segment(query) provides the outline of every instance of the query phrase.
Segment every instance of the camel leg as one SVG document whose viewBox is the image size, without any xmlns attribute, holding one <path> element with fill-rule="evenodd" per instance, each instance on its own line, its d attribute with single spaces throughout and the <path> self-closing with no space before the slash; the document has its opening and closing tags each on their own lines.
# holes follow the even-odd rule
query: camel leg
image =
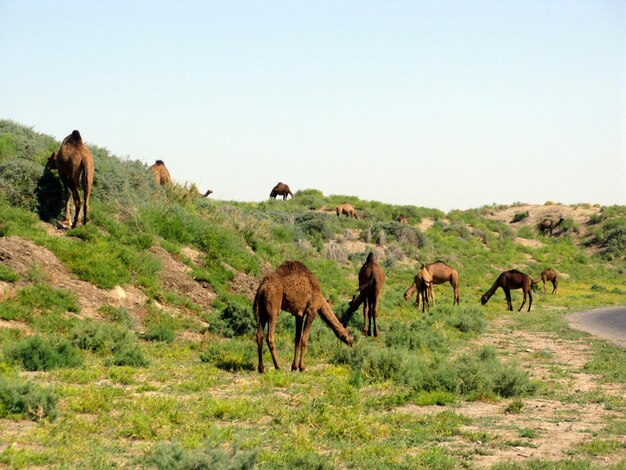
<svg viewBox="0 0 626 470">
<path fill-rule="evenodd" d="M 70 189 L 66 182 L 64 180 L 63 183 L 64 188 L 65 208 L 65 219 L 63 223 L 64 227 L 69 227 L 71 223 L 70 201 L 71 193 Z"/>
<path fill-rule="evenodd" d="M 363 324 L 362 333 L 365 337 L 371 335 L 371 327 L 369 331 L 368 332 L 368 327 L 369 313 L 367 303 L 367 297 L 363 302 L 363 315 L 364 319 Z"/>
<path fill-rule="evenodd" d="M 453 285 L 454 299 L 453 305 L 459 305 L 460 303 L 460 296 L 459 292 L 458 285 L 454 286 Z"/>
<path fill-rule="evenodd" d="M 557 280 L 553 280 L 555 281 L 552 281 L 553 285 L 553 289 L 552 294 L 556 294 L 557 289 L 558 285 L 558 281 Z"/>
<path fill-rule="evenodd" d="M 306 313 L 306 318 L 303 331 L 301 342 L 300 362 L 299 369 L 301 373 L 305 370 L 305 365 L 304 361 L 306 349 L 308 344 L 310 330 L 312 323 L 318 313 L 314 311 L 310 311 Z"/>
<path fill-rule="evenodd" d="M 74 218 L 72 225 L 72 228 L 76 228 L 80 215 L 82 203 L 81 205 L 81 198 L 80 193 L 77 186 L 72 187 L 72 195 L 75 207 L 75 211 Z"/>
<path fill-rule="evenodd" d="M 260 318 L 258 327 L 257 332 L 256 338 L 258 349 L 258 373 L 264 373 L 263 358 L 262 356 L 263 352 L 263 337 L 265 325 L 266 321 L 262 318 Z"/>
<path fill-rule="evenodd" d="M 296 316 L 295 347 L 294 355 L 294 359 L 291 368 L 292 371 L 298 369 L 298 356 L 301 345 L 302 332 L 303 324 L 303 317 L 299 316 Z"/>
<path fill-rule="evenodd" d="M 271 316 L 270 318 L 268 330 L 267 341 L 275 368 L 278 369 L 280 368 L 277 359 L 275 351 L 274 335 L 275 331 L 275 320 L 276 316 L 273 316 L 273 319 Z"/>
<path fill-rule="evenodd" d="M 374 306 L 373 307 L 373 311 L 371 314 L 372 318 L 373 316 L 374 330 L 374 336 L 377 337 L 378 335 L 377 321 L 378 305 L 378 298 L 374 298 L 373 301 Z"/>
<path fill-rule="evenodd" d="M 83 224 L 84 226 L 87 222 L 89 209 L 89 201 L 91 188 L 89 185 L 85 184 L 83 187 L 84 196 L 83 207 Z"/>
<path fill-rule="evenodd" d="M 430 300 L 434 308 L 435 304 L 435 297 L 433 284 L 431 283 L 428 287 L 428 291 L 430 295 Z"/>
<path fill-rule="evenodd" d="M 521 311 L 523 307 L 526 302 L 527 298 L 527 293 L 525 289 L 523 289 L 523 300 L 521 305 L 518 311 Z"/>
<path fill-rule="evenodd" d="M 530 289 L 528 293 L 529 299 L 529 303 L 528 310 L 526 311 L 530 312 L 532 304 L 532 289 Z"/>
<path fill-rule="evenodd" d="M 507 310 L 509 311 L 513 311 L 512 304 L 511 296 L 510 291 L 508 288 L 503 288 L 503 290 L 504 290 L 507 303 Z"/>
</svg>

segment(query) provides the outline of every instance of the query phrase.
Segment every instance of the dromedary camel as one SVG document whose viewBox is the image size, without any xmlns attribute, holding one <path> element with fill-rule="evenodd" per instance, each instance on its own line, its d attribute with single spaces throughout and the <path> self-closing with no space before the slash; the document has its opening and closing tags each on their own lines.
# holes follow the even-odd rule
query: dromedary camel
<svg viewBox="0 0 626 470">
<path fill-rule="evenodd" d="M 453 305 L 458 305 L 460 301 L 459 286 L 459 278 L 458 271 L 445 263 L 445 262 L 439 260 L 439 261 L 425 265 L 425 268 L 432 277 L 432 283 L 428 290 L 428 293 L 434 307 L 435 304 L 435 299 L 433 285 L 449 282 L 453 288 L 454 296 Z M 407 300 L 417 291 L 416 298 L 416 303 L 419 308 L 421 294 L 419 287 L 420 286 L 418 274 L 414 278 L 414 280 L 410 287 L 404 292 L 404 299 Z"/>
<path fill-rule="evenodd" d="M 280 182 L 272 189 L 272 190 L 269 197 L 274 199 L 278 196 L 283 196 L 283 200 L 287 199 L 289 195 L 293 198 L 294 197 L 288 185 L 284 183 Z"/>
<path fill-rule="evenodd" d="M 213 191 L 209 189 L 204 193 L 198 191 L 198 196 L 203 198 L 208 196 L 213 193 Z"/>
<path fill-rule="evenodd" d="M 374 336 L 378 336 L 377 322 L 378 306 L 380 295 L 385 279 L 385 275 L 382 269 L 378 263 L 375 254 L 370 252 L 365 263 L 360 270 L 358 277 L 359 283 L 358 292 L 358 296 L 353 296 L 345 315 L 344 323 L 347 324 L 355 311 L 363 304 L 363 309 L 364 321 L 362 331 L 363 335 L 372 336 L 372 322 L 373 328 Z"/>
<path fill-rule="evenodd" d="M 71 218 L 69 197 L 71 193 L 75 206 L 75 215 L 71 227 L 75 229 L 77 225 L 81 206 L 81 199 L 78 187 L 82 187 L 84 195 L 83 208 L 83 225 L 87 222 L 89 207 L 89 199 L 94 177 L 94 159 L 88 148 L 84 143 L 78 130 L 74 130 L 71 134 L 64 139 L 58 152 L 53 152 L 49 158 L 46 165 L 47 169 L 57 169 L 64 188 L 65 206 L 65 219 L 62 225 L 69 226 Z"/>
<path fill-rule="evenodd" d="M 523 301 L 518 311 L 520 312 L 526 301 L 528 295 L 529 301 L 528 311 L 531 311 L 532 299 L 532 287 L 533 281 L 529 276 L 517 270 L 510 270 L 501 273 L 493 285 L 481 298 L 481 304 L 485 305 L 498 288 L 502 288 L 504 290 L 507 302 L 507 310 L 512 311 L 513 309 L 511 299 L 510 290 L 521 289 L 523 290 Z"/>
<path fill-rule="evenodd" d="M 545 219 L 541 222 L 538 225 L 538 229 L 543 236 L 547 230 L 548 232 L 549 230 L 549 236 L 552 236 L 553 232 L 554 229 L 563 223 L 564 219 L 563 217 L 560 217 L 558 221 L 556 223 L 551 219 Z"/>
<path fill-rule="evenodd" d="M 301 263 L 297 261 L 287 261 L 263 279 L 258 288 L 254 301 L 254 312 L 258 325 L 256 338 L 258 347 L 258 370 L 260 374 L 264 372 L 262 353 L 264 329 L 268 323 L 267 341 L 275 368 L 279 369 L 274 344 L 274 336 L 276 320 L 281 310 L 292 313 L 296 318 L 295 347 L 294 358 L 291 369 L 305 371 L 304 357 L 308 342 L 311 325 L 318 313 L 322 319 L 333 331 L 339 339 L 351 347 L 352 339 L 349 332 L 343 327 L 323 297 L 319 283 L 315 276 Z M 300 352 L 299 363 L 297 357 Z"/>
<path fill-rule="evenodd" d="M 396 221 L 402 224 L 408 224 L 408 220 L 407 218 L 404 214 L 400 214 L 396 219 Z"/>
<path fill-rule="evenodd" d="M 154 173 L 156 183 L 161 185 L 165 185 L 171 183 L 171 177 L 169 172 L 162 160 L 156 160 L 155 164 L 152 165 L 151 168 Z"/>
<path fill-rule="evenodd" d="M 543 286 L 544 294 L 546 293 L 546 282 L 551 282 L 553 286 L 553 290 L 551 294 L 556 294 L 557 289 L 558 285 L 558 277 L 556 271 L 551 268 L 548 268 L 542 272 L 539 279 L 533 282 L 535 285 L 541 281 L 543 282 Z"/>
<path fill-rule="evenodd" d="M 336 207 L 336 213 L 339 218 L 341 215 L 345 215 L 348 217 L 352 217 L 356 219 L 359 219 L 356 209 L 351 205 L 346 203 L 347 204 L 341 204 Z"/>
</svg>

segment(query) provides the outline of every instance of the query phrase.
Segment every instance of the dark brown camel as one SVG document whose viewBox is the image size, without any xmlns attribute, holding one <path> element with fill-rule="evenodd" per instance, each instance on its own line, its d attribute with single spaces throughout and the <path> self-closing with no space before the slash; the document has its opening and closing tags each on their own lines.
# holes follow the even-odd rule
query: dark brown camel
<svg viewBox="0 0 626 470">
<path fill-rule="evenodd" d="M 345 215 L 348 217 L 352 217 L 356 219 L 359 219 L 356 209 L 351 205 L 346 203 L 347 204 L 341 204 L 336 207 L 336 213 L 339 218 L 341 215 Z"/>
<path fill-rule="evenodd" d="M 459 286 L 459 278 L 458 271 L 442 261 L 438 261 L 427 265 L 426 263 L 425 268 L 431 276 L 433 285 L 448 282 L 453 288 L 454 296 L 453 305 L 458 305 L 460 301 Z M 420 303 L 420 295 L 418 274 L 416 275 L 413 284 L 404 292 L 404 299 L 408 300 L 417 290 L 416 301 L 418 308 Z M 431 285 L 428 291 L 434 307 L 435 301 L 434 290 Z"/>
<path fill-rule="evenodd" d="M 526 301 L 528 295 L 529 300 L 528 313 L 531 309 L 532 301 L 532 287 L 533 281 L 529 276 L 517 270 L 511 270 L 501 273 L 493 285 L 481 298 L 481 304 L 485 305 L 498 288 L 502 288 L 504 290 L 507 302 L 507 310 L 511 311 L 513 310 L 510 292 L 510 290 L 521 289 L 523 290 L 523 301 L 518 311 L 520 312 Z"/>
<path fill-rule="evenodd" d="M 275 368 L 279 369 L 274 344 L 274 336 L 276 320 L 281 310 L 292 313 L 296 318 L 295 347 L 294 358 L 291 369 L 305 371 L 304 357 L 308 342 L 311 325 L 318 313 L 322 319 L 333 331 L 339 339 L 351 347 L 352 339 L 349 332 L 343 327 L 323 297 L 319 283 L 315 276 L 301 263 L 297 261 L 287 261 L 263 279 L 258 288 L 254 301 L 254 312 L 258 325 L 256 338 L 258 347 L 258 370 L 260 374 L 264 372 L 262 352 L 265 325 L 268 324 L 267 341 Z M 298 353 L 300 355 L 298 364 Z"/>
<path fill-rule="evenodd" d="M 551 282 L 553 286 L 553 290 L 551 294 L 556 294 L 557 289 L 558 285 L 558 277 L 556 271 L 551 268 L 548 268 L 542 272 L 539 279 L 532 282 L 536 284 L 542 280 L 543 284 L 544 295 L 546 292 L 546 282 Z"/>
<path fill-rule="evenodd" d="M 346 312 L 345 325 L 362 303 L 363 307 L 364 322 L 362 331 L 363 335 L 372 336 L 372 322 L 373 328 L 374 336 L 378 336 L 377 322 L 378 306 L 380 298 L 380 294 L 385 280 L 385 275 L 374 254 L 370 252 L 365 263 L 360 270 L 358 275 L 359 283 L 359 295 L 353 297 Z"/>
<path fill-rule="evenodd" d="M 156 160 L 155 164 L 152 165 L 151 168 L 154 173 L 156 183 L 161 185 L 165 185 L 171 183 L 171 177 L 169 172 L 162 160 Z"/>
<path fill-rule="evenodd" d="M 283 200 L 287 199 L 289 195 L 293 198 L 294 197 L 288 185 L 281 182 L 279 182 L 272 190 L 270 194 L 270 198 L 274 198 L 274 199 L 278 196 L 283 196 Z"/>
<path fill-rule="evenodd" d="M 546 218 L 541 222 L 538 225 L 538 229 L 543 236 L 547 230 L 549 232 L 549 236 L 552 236 L 553 232 L 554 229 L 560 225 L 561 225 L 565 218 L 561 217 L 560 217 L 558 221 L 556 223 L 551 219 Z"/>
<path fill-rule="evenodd" d="M 408 220 L 407 218 L 404 214 L 400 214 L 396 219 L 396 221 L 402 224 L 408 224 Z"/>
<path fill-rule="evenodd" d="M 89 208 L 89 198 L 93 183 L 94 171 L 94 160 L 91 153 L 83 141 L 79 131 L 75 130 L 64 139 L 58 152 L 53 152 L 46 164 L 47 169 L 57 169 L 64 188 L 65 206 L 65 220 L 61 224 L 66 227 L 70 225 L 70 192 L 75 205 L 75 215 L 71 227 L 75 229 L 77 225 L 81 206 L 81 199 L 78 187 L 82 187 L 84 195 L 83 208 L 83 224 L 87 223 Z"/>
<path fill-rule="evenodd" d="M 198 192 L 198 196 L 203 198 L 208 196 L 214 192 L 210 189 L 203 193 L 199 191 Z"/>
</svg>

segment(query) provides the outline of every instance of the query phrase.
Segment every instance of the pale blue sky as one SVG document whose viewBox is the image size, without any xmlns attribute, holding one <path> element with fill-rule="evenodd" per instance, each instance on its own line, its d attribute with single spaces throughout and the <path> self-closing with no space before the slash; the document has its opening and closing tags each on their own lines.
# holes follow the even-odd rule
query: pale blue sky
<svg viewBox="0 0 626 470">
<path fill-rule="evenodd" d="M 145 161 L 164 160 L 175 180 L 212 188 L 216 199 L 264 200 L 279 179 L 295 190 L 315 187 L 325 194 L 345 194 L 386 202 L 449 209 L 464 209 L 495 203 L 560 201 L 626 205 L 626 1 L 193 1 L 31 1 L 0 0 L 0 118 L 9 118 L 60 139 L 77 128 L 88 142 L 109 148 L 115 154 Z"/>
</svg>

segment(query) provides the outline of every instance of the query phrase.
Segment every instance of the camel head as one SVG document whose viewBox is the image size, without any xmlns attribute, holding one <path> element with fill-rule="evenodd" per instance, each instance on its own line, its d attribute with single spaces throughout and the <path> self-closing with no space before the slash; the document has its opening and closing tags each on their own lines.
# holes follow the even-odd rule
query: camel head
<svg viewBox="0 0 626 470">
<path fill-rule="evenodd" d="M 277 194 L 276 190 L 274 189 L 272 189 L 272 190 L 269 197 L 272 198 L 276 198 Z"/>
<path fill-rule="evenodd" d="M 210 190 L 207 190 L 205 194 L 204 193 L 203 197 L 208 197 L 211 193 L 212 195 L 213 191 L 209 189 Z"/>
<path fill-rule="evenodd" d="M 481 305 L 485 305 L 488 302 L 489 298 L 486 294 L 483 294 L 481 298 Z"/>
<path fill-rule="evenodd" d="M 57 168 L 57 164 L 58 152 L 54 151 L 50 156 L 46 164 L 46 168 L 51 169 L 55 169 Z"/>
</svg>

